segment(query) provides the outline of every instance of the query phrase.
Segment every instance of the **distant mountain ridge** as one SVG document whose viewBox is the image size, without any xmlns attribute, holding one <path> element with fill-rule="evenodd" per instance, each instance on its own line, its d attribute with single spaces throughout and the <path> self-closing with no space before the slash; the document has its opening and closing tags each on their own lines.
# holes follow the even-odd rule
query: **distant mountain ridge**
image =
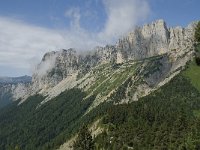
<svg viewBox="0 0 200 150">
<path fill-rule="evenodd" d="M 25 83 L 30 83 L 32 79 L 32 77 L 30 76 L 24 75 L 26 76 L 14 77 L 0 77 L 0 84 L 10 84 Z"/>
</svg>

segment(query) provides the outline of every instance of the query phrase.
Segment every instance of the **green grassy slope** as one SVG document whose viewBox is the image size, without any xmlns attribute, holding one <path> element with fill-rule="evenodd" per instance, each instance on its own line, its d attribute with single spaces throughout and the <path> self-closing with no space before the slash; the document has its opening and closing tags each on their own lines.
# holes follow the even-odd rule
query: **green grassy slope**
<svg viewBox="0 0 200 150">
<path fill-rule="evenodd" d="M 196 61 L 192 61 L 188 66 L 188 68 L 183 72 L 184 76 L 185 76 L 191 81 L 192 85 L 198 89 L 200 92 L 200 66 L 199 66 L 194 62 Z"/>
<path fill-rule="evenodd" d="M 197 45 L 195 50 L 197 51 L 195 52 L 200 52 L 200 44 Z"/>
<path fill-rule="evenodd" d="M 129 77 L 134 75 L 136 70 L 140 65 L 139 63 L 137 64 L 133 64 L 126 63 L 122 64 L 114 64 L 116 65 L 109 64 L 105 64 L 101 65 L 93 70 L 93 75 L 95 76 L 96 80 L 95 82 L 87 91 L 88 94 L 93 93 L 93 94 L 97 94 L 101 93 L 102 96 L 107 96 L 110 92 L 118 87 Z"/>
</svg>

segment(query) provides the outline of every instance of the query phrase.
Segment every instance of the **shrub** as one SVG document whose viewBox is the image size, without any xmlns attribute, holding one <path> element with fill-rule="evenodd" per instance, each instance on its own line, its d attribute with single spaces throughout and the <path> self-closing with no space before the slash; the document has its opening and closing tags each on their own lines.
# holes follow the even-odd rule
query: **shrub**
<svg viewBox="0 0 200 150">
<path fill-rule="evenodd" d="M 200 66 L 200 57 L 196 57 L 195 60 L 197 65 Z"/>
<path fill-rule="evenodd" d="M 80 130 L 78 134 L 77 140 L 74 142 L 73 147 L 75 150 L 94 150 L 94 142 L 91 135 L 90 131 L 89 131 L 87 126 L 85 124 Z"/>
<path fill-rule="evenodd" d="M 197 24 L 195 31 L 195 41 L 199 43 L 200 41 L 200 20 Z"/>
</svg>

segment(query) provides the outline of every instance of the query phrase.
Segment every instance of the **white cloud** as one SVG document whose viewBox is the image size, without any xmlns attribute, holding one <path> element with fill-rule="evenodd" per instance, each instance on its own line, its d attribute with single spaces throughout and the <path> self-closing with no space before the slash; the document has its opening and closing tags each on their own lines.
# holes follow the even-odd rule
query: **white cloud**
<svg viewBox="0 0 200 150">
<path fill-rule="evenodd" d="M 65 12 L 65 16 L 71 19 L 71 27 L 76 28 L 80 28 L 80 17 L 81 19 L 80 9 L 76 7 L 73 7 L 69 9 Z"/>
<path fill-rule="evenodd" d="M 90 38 L 88 33 L 81 29 L 76 30 L 75 28 L 61 31 L 57 30 L 43 28 L 24 23 L 13 19 L 0 17 L 0 69 L 5 67 L 10 68 L 28 69 L 31 74 L 31 67 L 39 62 L 39 61 L 45 52 L 64 48 L 66 49 L 72 47 L 79 49 L 85 48 L 86 50 L 90 46 L 94 46 L 99 44 L 93 40 L 89 40 Z M 0 77 L 2 75 L 0 71 Z"/>
<path fill-rule="evenodd" d="M 57 55 L 49 55 L 49 56 L 46 60 L 41 62 L 39 66 L 34 69 L 35 70 L 34 74 L 35 73 L 40 76 L 42 76 L 46 74 L 46 72 L 50 70 L 54 66 L 56 59 Z"/>
<path fill-rule="evenodd" d="M 0 17 L 0 56 L 7 60 L 6 64 L 7 63 L 13 63 L 11 62 L 18 63 L 22 62 L 21 63 L 26 66 L 26 63 L 23 62 L 24 59 L 29 59 L 35 56 L 39 56 L 49 49 L 53 50 L 57 48 L 60 48 L 65 46 L 65 41 L 64 37 L 60 34 L 52 30 L 47 29 L 30 25 L 12 19 L 4 18 Z M 6 62 L 1 59 L 0 60 L 0 64 L 2 64 Z M 23 67 L 21 66 L 15 66 L 18 67 Z"/>
<path fill-rule="evenodd" d="M 0 69 L 5 67 L 10 68 L 17 68 L 20 70 L 31 70 L 30 68 L 38 62 L 44 54 L 45 52 L 64 48 L 67 49 L 72 47 L 78 49 L 86 49 L 92 48 L 98 45 L 102 45 L 107 44 L 111 42 L 115 39 L 127 32 L 135 26 L 139 21 L 143 20 L 147 17 L 149 12 L 149 8 L 147 0 L 103 0 L 103 3 L 106 9 L 107 17 L 104 28 L 98 33 L 91 33 L 80 26 L 80 20 L 82 16 L 79 8 L 72 8 L 66 11 L 64 15 L 71 20 L 71 24 L 69 28 L 65 29 L 59 30 L 50 29 L 42 27 L 34 26 L 18 20 L 4 17 L 0 17 Z M 0 71 L 0 76 L 3 75 Z"/>
<path fill-rule="evenodd" d="M 150 12 L 150 9 L 148 4 L 146 0 L 103 0 L 104 5 L 105 5 L 108 16 L 108 19 L 105 25 L 105 26 L 104 30 L 100 33 L 100 36 L 106 38 L 106 40 L 115 39 L 115 37 L 118 37 L 126 33 L 132 29 L 133 29 L 134 26 L 141 21 L 145 20 Z"/>
</svg>

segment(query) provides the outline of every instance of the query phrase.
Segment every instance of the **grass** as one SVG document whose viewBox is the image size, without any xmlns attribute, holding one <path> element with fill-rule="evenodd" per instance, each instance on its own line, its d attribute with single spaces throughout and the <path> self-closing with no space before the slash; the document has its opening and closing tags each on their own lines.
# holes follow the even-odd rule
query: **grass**
<svg viewBox="0 0 200 150">
<path fill-rule="evenodd" d="M 90 93 L 91 92 L 103 82 L 109 78 L 106 76 L 110 74 L 112 70 L 108 68 L 110 67 L 106 66 L 105 67 L 104 69 L 101 65 L 100 67 L 96 68 L 95 69 L 94 74 L 96 77 L 96 82 L 89 88 L 87 92 Z"/>
<path fill-rule="evenodd" d="M 119 86 L 131 76 L 132 76 L 138 72 L 138 68 L 141 64 L 141 62 L 133 63 L 129 62 L 127 62 L 118 66 L 117 68 L 113 68 L 112 65 L 113 64 L 107 64 L 101 65 L 94 69 L 93 72 L 96 77 L 96 81 L 87 91 L 88 94 L 92 92 L 94 94 L 102 93 L 101 94 L 101 96 L 105 96 L 109 94 L 112 90 L 117 88 Z M 158 59 L 158 60 L 164 56 L 158 55 L 160 56 L 156 56 L 145 59 L 142 61 L 146 61 L 150 63 L 153 62 Z M 153 70 L 152 68 L 151 70 Z"/>
<path fill-rule="evenodd" d="M 200 110 L 193 110 L 193 113 L 195 117 L 200 118 Z"/>
<path fill-rule="evenodd" d="M 121 69 L 112 69 L 112 66 L 106 65 L 106 68 L 104 65 L 103 70 L 102 69 L 101 71 L 102 67 L 100 67 L 96 68 L 95 72 L 97 80 L 96 80 L 95 84 L 94 84 L 89 88 L 87 92 L 90 93 L 93 91 L 94 95 L 95 94 L 101 93 L 102 96 L 106 96 L 110 92 L 124 82 L 128 77 L 128 76 L 132 76 L 135 72 L 136 66 L 139 66 L 135 64 L 124 64 L 118 67 Z"/>
<path fill-rule="evenodd" d="M 196 61 L 192 61 L 189 65 L 189 67 L 183 72 L 184 76 L 185 76 L 190 79 L 191 82 L 194 87 L 200 91 L 200 66 L 199 66 L 194 62 Z"/>
<path fill-rule="evenodd" d="M 136 65 L 135 67 L 134 65 L 130 67 L 119 73 L 116 73 L 114 74 L 112 79 L 108 81 L 106 85 L 101 85 L 104 87 L 102 91 L 103 91 L 103 95 L 105 96 L 114 89 L 121 85 L 128 77 L 133 75 L 135 73 Z"/>
<path fill-rule="evenodd" d="M 139 61 L 129 61 L 119 65 L 116 66 L 118 67 L 113 67 L 113 64 L 106 64 L 100 65 L 97 67 L 93 69 L 93 75 L 94 75 L 96 79 L 95 83 L 91 85 L 89 89 L 87 91 L 88 94 L 92 94 L 91 93 L 95 95 L 99 94 L 102 96 L 100 97 L 106 96 L 113 90 L 120 86 L 125 81 L 130 77 L 131 77 L 138 74 L 139 68 L 141 69 L 141 64 L 145 62 L 144 61 L 146 61 L 154 67 L 155 65 L 159 65 L 158 63 L 156 64 L 152 64 L 155 60 L 159 60 L 164 56 L 162 55 L 158 55 L 160 56 L 156 56 L 145 59 L 141 62 Z M 151 70 L 153 70 L 152 67 Z"/>
<path fill-rule="evenodd" d="M 195 49 L 197 52 L 200 52 L 200 44 L 198 44 Z"/>
</svg>

